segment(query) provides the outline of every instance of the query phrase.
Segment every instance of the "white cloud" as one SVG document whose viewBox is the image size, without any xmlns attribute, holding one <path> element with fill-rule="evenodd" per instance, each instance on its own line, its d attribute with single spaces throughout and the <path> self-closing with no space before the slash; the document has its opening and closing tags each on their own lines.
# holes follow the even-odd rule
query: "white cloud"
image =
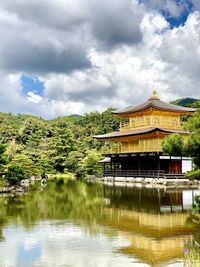
<svg viewBox="0 0 200 267">
<path fill-rule="evenodd" d="M 200 90 L 199 92 L 200 82 L 199 72 L 200 66 L 200 13 L 196 11 L 189 16 L 186 23 L 183 27 L 175 28 L 162 36 L 162 44 L 159 50 L 161 60 L 166 62 L 165 74 L 170 90 L 176 92 L 180 96 L 187 96 L 200 97 Z"/>
<path fill-rule="evenodd" d="M 81 113 L 80 114 L 84 113 L 86 109 L 85 104 L 81 102 L 76 101 L 78 102 L 60 100 L 56 100 L 42 97 L 30 91 L 27 95 L 22 95 L 22 90 L 20 78 L 21 74 L 12 74 L 6 75 L 4 73 L 0 75 L 0 111 L 4 112 L 23 113 L 33 114 L 38 116 L 42 116 L 45 118 L 52 118 L 58 116 Z"/>
<path fill-rule="evenodd" d="M 181 6 L 173 6 L 172 1 L 152 1 L 147 4 L 139 5 L 136 0 L 119 0 L 110 2 L 85 0 L 81 3 L 79 0 L 64 2 L 60 1 L 49 1 L 49 10 L 46 14 L 41 7 L 47 2 L 43 1 L 15 1 L 11 4 L 7 1 L 0 1 L 0 32 L 2 39 L 0 46 L 1 63 L 0 84 L 0 103 L 1 111 L 8 111 L 26 113 L 30 113 L 48 118 L 76 113 L 81 114 L 95 110 L 101 111 L 111 106 L 120 108 L 143 101 L 151 94 L 152 89 L 156 88 L 159 92 L 162 99 L 168 101 L 180 97 L 200 97 L 200 78 L 199 74 L 200 64 L 200 12 L 196 11 L 190 14 L 185 24 L 171 30 L 166 20 L 157 10 L 165 6 L 174 16 L 181 11 Z M 31 90 L 27 95 L 23 95 L 20 77 L 22 72 L 37 76 L 44 84 L 45 89 L 43 96 L 38 95 Z M 58 14 L 52 11 L 59 10 Z M 120 23 L 115 23 L 118 18 Z"/>
<path fill-rule="evenodd" d="M 46 266 L 50 267 L 59 266 L 74 266 L 85 267 L 102 266 L 107 267 L 113 266 L 117 267 L 122 266 L 128 266 L 133 263 L 137 264 L 137 266 L 147 266 L 142 263 L 139 263 L 137 258 L 131 257 L 132 258 L 126 257 L 117 252 L 116 248 L 120 248 L 129 245 L 130 241 L 121 232 L 117 232 L 111 239 L 104 234 L 105 228 L 95 225 L 94 226 L 97 231 L 98 229 L 98 234 L 92 235 L 88 229 L 81 226 L 82 225 L 77 226 L 66 223 L 57 223 L 55 224 L 51 222 L 41 223 L 32 228 L 30 232 L 21 227 L 8 226 L 4 233 L 6 242 L 0 243 L 0 266 Z M 10 255 L 10 251 L 12 251 L 12 258 Z"/>
<path fill-rule="evenodd" d="M 29 101 L 37 104 L 41 103 L 42 99 L 42 97 L 38 95 L 31 91 L 27 93 L 27 97 Z"/>
</svg>

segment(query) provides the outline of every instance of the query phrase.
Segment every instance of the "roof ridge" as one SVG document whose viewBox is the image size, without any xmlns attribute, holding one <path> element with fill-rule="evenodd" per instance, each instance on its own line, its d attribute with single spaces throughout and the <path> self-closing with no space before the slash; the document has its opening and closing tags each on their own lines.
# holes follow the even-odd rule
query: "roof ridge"
<svg viewBox="0 0 200 267">
<path fill-rule="evenodd" d="M 184 107 L 180 106 L 165 102 L 159 99 L 150 99 L 148 100 L 135 106 L 130 106 L 126 108 L 118 110 L 111 112 L 114 114 L 128 114 L 145 110 L 149 108 L 150 107 L 152 107 L 159 110 L 164 110 L 174 112 L 187 112 L 194 112 L 197 110 L 194 108 Z"/>
</svg>

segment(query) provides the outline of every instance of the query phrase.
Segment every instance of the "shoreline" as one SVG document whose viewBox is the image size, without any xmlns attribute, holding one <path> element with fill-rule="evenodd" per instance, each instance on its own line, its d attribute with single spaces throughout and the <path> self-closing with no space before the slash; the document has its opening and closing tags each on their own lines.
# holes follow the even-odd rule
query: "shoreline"
<svg viewBox="0 0 200 267">
<path fill-rule="evenodd" d="M 0 196 L 4 197 L 9 196 L 23 195 L 29 193 L 31 189 L 31 185 L 32 186 L 36 184 L 37 184 L 42 181 L 41 178 L 33 177 L 29 178 L 31 179 L 27 179 L 21 180 L 20 184 L 12 185 L 7 185 L 0 187 Z"/>
<path fill-rule="evenodd" d="M 192 189 L 200 189 L 200 181 L 196 180 L 182 179 L 171 179 L 159 178 L 161 179 L 155 178 L 143 178 L 123 177 L 89 177 L 87 180 L 91 182 L 96 182 L 109 185 L 118 186 L 123 186 L 153 188 L 170 188 L 187 189 L 185 188 Z"/>
</svg>

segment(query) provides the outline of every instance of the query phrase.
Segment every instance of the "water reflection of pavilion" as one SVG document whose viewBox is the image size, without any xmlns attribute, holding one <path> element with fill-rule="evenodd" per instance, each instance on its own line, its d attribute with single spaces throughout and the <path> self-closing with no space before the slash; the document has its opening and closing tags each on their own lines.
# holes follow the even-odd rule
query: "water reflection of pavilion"
<svg viewBox="0 0 200 267">
<path fill-rule="evenodd" d="M 136 256 L 140 259 L 150 264 L 164 263 L 175 258 L 181 258 L 183 254 L 184 243 L 192 239 L 192 229 L 186 222 L 189 215 L 189 209 L 191 208 L 192 202 L 197 191 L 188 190 L 182 191 L 168 191 L 155 189 L 120 187 L 112 187 L 104 186 L 104 196 L 110 200 L 110 205 L 107 207 L 106 212 L 108 216 L 105 224 L 113 228 L 120 230 L 127 237 L 130 242 L 130 246 L 117 249 L 121 253 L 131 256 Z"/>
<path fill-rule="evenodd" d="M 188 189 L 180 190 L 171 190 L 155 188 L 143 188 L 120 186 L 122 187 L 108 186 L 104 185 L 104 194 L 105 198 L 108 198 L 112 207 L 119 208 L 127 210 L 137 210 L 141 212 L 153 213 L 181 211 L 182 212 L 190 210 L 193 203 L 195 194 L 200 193 L 200 190 L 186 190 Z"/>
</svg>

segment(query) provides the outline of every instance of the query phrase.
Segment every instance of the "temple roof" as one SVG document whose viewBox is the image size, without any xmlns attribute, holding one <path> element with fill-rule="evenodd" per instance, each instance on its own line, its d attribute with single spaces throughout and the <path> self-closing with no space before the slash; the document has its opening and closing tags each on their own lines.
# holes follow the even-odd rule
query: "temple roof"
<svg viewBox="0 0 200 267">
<path fill-rule="evenodd" d="M 97 135 L 93 136 L 94 138 L 99 139 L 103 139 L 116 138 L 120 137 L 131 136 L 143 134 L 150 133 L 150 132 L 159 131 L 169 133 L 173 133 L 188 134 L 188 132 L 181 129 L 175 129 L 157 128 L 147 128 L 149 129 L 132 130 L 133 131 L 123 132 L 125 131 L 118 132 L 114 132 L 106 134 L 101 135 Z"/>
<path fill-rule="evenodd" d="M 121 115 L 126 114 L 137 112 L 145 110 L 150 107 L 152 107 L 159 110 L 175 112 L 184 113 L 190 112 L 194 112 L 197 110 L 193 108 L 188 108 L 171 104 L 161 101 L 159 98 L 155 97 L 150 97 L 147 101 L 141 104 L 135 106 L 131 106 L 120 110 L 113 111 L 112 113 L 117 115 Z"/>
</svg>

